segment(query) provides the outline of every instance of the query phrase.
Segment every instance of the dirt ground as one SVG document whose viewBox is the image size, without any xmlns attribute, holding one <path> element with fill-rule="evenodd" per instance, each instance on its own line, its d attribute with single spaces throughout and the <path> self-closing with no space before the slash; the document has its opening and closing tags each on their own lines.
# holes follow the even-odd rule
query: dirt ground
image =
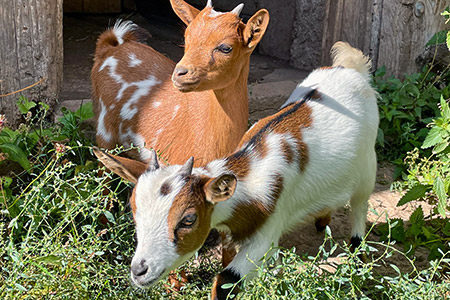
<svg viewBox="0 0 450 300">
<path fill-rule="evenodd" d="M 62 102 L 72 100 L 89 99 L 91 94 L 90 79 L 90 71 L 93 61 L 93 54 L 95 50 L 95 41 L 101 32 L 114 23 L 114 19 L 121 18 L 130 19 L 141 26 L 149 30 L 152 35 L 150 43 L 152 47 L 176 61 L 182 57 L 183 50 L 181 46 L 183 40 L 182 36 L 183 26 L 179 23 L 169 23 L 159 20 L 150 21 L 137 14 L 125 16 L 104 16 L 64 15 L 64 83 L 61 98 Z M 367 227 L 385 222 L 385 213 L 390 218 L 400 218 L 407 221 L 410 215 L 418 205 L 422 205 L 425 213 L 429 212 L 431 208 L 423 203 L 410 203 L 401 207 L 395 206 L 402 195 L 390 190 L 390 186 L 393 181 L 393 166 L 386 164 L 380 164 L 378 168 L 376 187 L 370 199 L 371 210 L 376 211 L 378 216 L 371 211 L 368 216 Z M 308 253 L 313 256 L 323 241 L 323 233 L 318 233 L 313 223 L 299 227 L 282 238 L 280 245 L 288 248 L 295 246 L 298 253 Z M 270 74 L 277 68 L 288 68 L 288 63 L 253 53 L 250 68 L 249 83 L 261 82 L 264 76 Z M 333 237 L 339 241 L 348 240 L 350 235 L 349 208 L 343 208 L 333 214 L 330 226 Z M 411 271 L 411 266 L 407 259 L 400 255 L 395 254 L 387 261 L 394 263 L 403 271 Z M 416 254 L 416 263 L 418 268 L 424 268 L 428 266 L 426 249 L 417 249 Z M 378 237 L 372 231 L 367 238 L 371 241 L 378 241 Z M 390 268 L 381 266 L 380 272 L 389 273 Z M 400 244 L 398 249 L 403 249 Z"/>
</svg>

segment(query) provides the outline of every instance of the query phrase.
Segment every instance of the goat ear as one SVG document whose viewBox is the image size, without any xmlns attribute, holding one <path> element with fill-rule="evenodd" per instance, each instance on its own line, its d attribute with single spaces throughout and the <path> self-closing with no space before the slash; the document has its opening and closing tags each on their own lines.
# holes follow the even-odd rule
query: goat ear
<svg viewBox="0 0 450 300">
<path fill-rule="evenodd" d="M 269 12 L 265 9 L 261 9 L 252 16 L 247 23 L 245 28 L 243 32 L 244 41 L 249 49 L 253 51 L 256 46 L 262 38 L 267 28 L 269 21 Z"/>
<path fill-rule="evenodd" d="M 205 184 L 204 189 L 207 201 L 214 203 L 224 201 L 230 198 L 234 193 L 237 185 L 237 181 L 236 177 L 232 174 L 224 174 L 218 177 L 209 179 Z"/>
<path fill-rule="evenodd" d="M 192 22 L 193 19 L 197 16 L 200 11 L 194 7 L 182 0 L 170 0 L 171 5 L 174 11 L 181 20 L 187 25 Z"/>
<path fill-rule="evenodd" d="M 109 154 L 103 151 L 96 147 L 93 147 L 93 151 L 96 156 L 109 170 L 118 175 L 124 179 L 136 184 L 139 177 L 142 174 L 147 170 L 147 164 L 141 162 L 126 158 L 114 155 Z"/>
</svg>

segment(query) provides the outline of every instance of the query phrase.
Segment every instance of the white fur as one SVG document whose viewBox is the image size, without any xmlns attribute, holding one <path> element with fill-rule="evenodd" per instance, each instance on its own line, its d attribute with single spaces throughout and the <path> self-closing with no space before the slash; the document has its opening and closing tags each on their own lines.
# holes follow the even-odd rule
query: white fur
<svg viewBox="0 0 450 300">
<path fill-rule="evenodd" d="M 120 19 L 118 20 L 117 20 L 113 28 L 113 31 L 116 36 L 117 39 L 119 44 L 123 44 L 123 37 L 127 32 L 135 30 L 137 27 L 138 26 L 131 21 L 124 21 Z"/>
<path fill-rule="evenodd" d="M 378 124 L 378 112 L 376 102 L 376 94 L 360 73 L 350 69 L 333 69 L 329 70 L 315 70 L 298 88 L 304 91 L 304 86 L 316 86 L 321 94 L 322 99 L 305 103 L 312 109 L 312 127 L 302 129 L 303 141 L 308 147 L 309 159 L 304 173 L 298 172 L 298 164 L 288 164 L 282 161 L 280 153 L 281 140 L 288 138 L 284 136 L 272 136 L 267 143 L 270 147 L 265 159 L 252 161 L 251 172 L 255 172 L 249 180 L 239 180 L 238 187 L 232 198 L 216 205 L 215 211 L 219 211 L 224 207 L 240 201 L 245 201 L 246 195 L 253 193 L 266 195 L 270 194 L 270 184 L 264 186 L 258 183 L 273 173 L 283 174 L 284 188 L 274 212 L 256 234 L 243 244 L 241 250 L 229 266 L 242 276 L 249 273 L 255 266 L 246 259 L 247 254 L 256 262 L 268 250 L 272 242 L 277 243 L 282 233 L 288 231 L 296 224 L 307 221 L 312 216 L 323 210 L 333 210 L 344 205 L 351 199 L 352 236 L 364 237 L 368 197 L 373 189 L 375 180 L 376 162 L 374 147 Z M 212 223 L 219 223 L 224 220 L 214 219 Z M 221 215 L 215 212 L 213 217 Z"/>
<path fill-rule="evenodd" d="M 128 56 L 130 60 L 128 65 L 133 68 L 134 67 L 139 66 L 142 62 L 142 60 L 138 59 L 134 53 L 130 53 Z"/>
<path fill-rule="evenodd" d="M 376 93 L 369 83 L 368 75 L 348 68 L 335 68 L 314 70 L 296 89 L 286 105 L 296 102 L 314 88 L 319 92 L 321 98 L 308 100 L 303 104 L 311 110 L 312 125 L 308 127 L 291 128 L 286 132 L 265 131 L 264 139 L 260 142 L 265 143 L 265 156 L 260 156 L 251 143 L 240 148 L 251 158 L 248 176 L 238 179 L 237 187 L 232 197 L 215 205 L 211 218 L 211 226 L 226 231 L 230 229 L 220 224 L 229 219 L 236 207 L 241 203 L 256 200 L 266 206 L 275 205 L 274 210 L 261 227 L 241 243 L 239 252 L 227 268 L 238 274 L 242 277 L 253 270 L 261 257 L 269 250 L 272 244 L 276 245 L 282 234 L 293 228 L 296 224 L 308 221 L 312 217 L 323 211 L 331 211 L 351 201 L 352 236 L 364 237 L 368 198 L 374 186 L 376 169 L 376 157 L 374 148 L 378 125 L 378 114 Z M 136 225 L 138 229 L 138 243 L 139 255 L 158 262 L 165 266 L 181 259 L 174 254 L 174 258 L 170 258 L 166 253 L 172 253 L 172 246 L 167 246 L 166 250 L 155 251 L 150 243 L 145 244 L 152 249 L 143 251 L 140 235 L 148 235 L 147 239 L 155 243 L 166 243 L 164 233 L 168 211 L 179 187 L 180 181 L 176 176 L 177 166 L 170 166 L 141 177 L 137 185 L 136 198 L 138 203 Z M 226 168 L 226 158 L 210 162 L 205 168 L 194 168 L 193 174 L 215 177 L 232 172 Z M 283 144 L 287 144 L 296 154 L 298 143 L 293 134 L 301 131 L 302 141 L 307 145 L 308 158 L 305 163 L 297 154 L 293 162 L 289 163 L 283 154 Z M 163 182 L 170 182 L 174 187 L 171 194 L 166 196 L 162 205 L 156 193 Z M 283 188 L 281 194 L 274 204 L 271 200 L 276 181 L 280 175 L 283 180 Z M 347 60 L 343 59 L 340 63 L 345 67 Z M 356 70 L 364 70 L 363 66 L 357 66 Z M 364 61 L 356 58 L 352 61 Z"/>
<path fill-rule="evenodd" d="M 177 106 L 176 104 L 172 113 L 171 121 L 173 121 L 175 118 L 180 108 L 180 105 L 177 104 Z"/>
<path fill-rule="evenodd" d="M 101 99 L 102 98 L 99 98 L 100 108 L 100 113 L 97 120 L 97 135 L 103 137 L 101 138 L 107 142 L 111 142 L 112 136 L 111 132 L 108 132 L 105 126 L 105 121 L 104 119 L 107 113 L 107 108 Z"/>
<path fill-rule="evenodd" d="M 137 88 L 132 95 L 122 107 L 120 113 L 122 120 L 131 120 L 138 111 L 137 103 L 141 97 L 146 96 L 150 91 L 152 87 L 160 83 L 154 76 L 149 76 L 148 79 L 136 82 L 128 83 L 126 87 L 133 86 L 137 87 Z"/>
<path fill-rule="evenodd" d="M 143 276 L 137 277 L 131 272 L 132 281 L 139 286 L 143 286 L 148 287 L 147 283 L 168 274 L 172 270 L 180 265 L 195 253 L 193 252 L 181 256 L 176 251 L 176 245 L 169 239 L 168 216 L 169 211 L 175 197 L 180 191 L 184 184 L 182 177 L 178 172 L 181 167 L 175 165 L 159 169 L 153 172 L 145 172 L 139 179 L 136 189 L 136 212 L 134 216 L 136 224 L 136 233 L 138 242 L 135 254 L 132 261 L 132 266 L 144 260 L 149 269 L 147 273 Z M 159 192 L 161 185 L 166 182 L 170 184 L 171 192 L 164 196 Z"/>
<path fill-rule="evenodd" d="M 157 79 L 152 75 L 148 76 L 148 78 L 144 80 L 135 82 L 128 82 L 123 79 L 121 75 L 117 73 L 118 60 L 112 56 L 108 57 L 105 60 L 99 69 L 99 72 L 109 66 L 109 73 L 110 77 L 114 79 L 117 83 L 121 85 L 116 97 L 116 102 L 123 98 L 123 92 L 130 87 L 137 87 L 137 88 L 132 95 L 121 108 L 120 113 L 122 120 L 131 120 L 137 112 L 138 110 L 136 105 L 140 98 L 147 95 L 150 91 L 152 87 L 162 82 Z"/>
</svg>

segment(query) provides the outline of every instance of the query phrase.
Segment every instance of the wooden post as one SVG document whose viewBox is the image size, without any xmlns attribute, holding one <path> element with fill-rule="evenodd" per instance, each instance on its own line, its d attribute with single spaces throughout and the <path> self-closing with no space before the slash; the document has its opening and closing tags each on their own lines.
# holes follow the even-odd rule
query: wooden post
<svg viewBox="0 0 450 300">
<path fill-rule="evenodd" d="M 322 37 L 322 50 L 321 65 L 327 65 L 331 62 L 329 52 L 332 45 L 339 40 L 347 41 L 353 46 L 358 48 L 369 55 L 372 60 L 373 70 L 385 65 L 388 74 L 400 77 L 404 74 L 418 71 L 415 60 L 424 50 L 425 44 L 436 32 L 449 27 L 444 24 L 445 20 L 440 14 L 449 3 L 443 0 L 327 0 L 324 21 L 324 33 Z"/>
<path fill-rule="evenodd" d="M 0 54 L 0 94 L 5 95 L 25 88 L 41 80 L 39 84 L 22 92 L 13 94 L 8 96 L 0 97 L 0 114 L 5 114 L 8 121 L 7 126 L 16 127 L 20 121 L 20 114 L 15 103 L 21 94 L 32 100 L 41 101 L 53 108 L 59 95 L 62 84 L 63 70 L 62 10 L 62 0 L 12 0 L 3 2 L 0 6 Z"/>
<path fill-rule="evenodd" d="M 378 67 L 385 65 L 389 73 L 398 76 L 418 71 L 415 60 L 424 50 L 425 45 L 432 36 L 437 32 L 450 26 L 445 26 L 445 19 L 440 14 L 449 3 L 444 0 L 421 0 L 417 1 L 409 0 L 404 0 L 390 1 L 384 0 L 382 8 L 382 20 L 380 30 L 380 38 L 378 58 Z"/>
</svg>

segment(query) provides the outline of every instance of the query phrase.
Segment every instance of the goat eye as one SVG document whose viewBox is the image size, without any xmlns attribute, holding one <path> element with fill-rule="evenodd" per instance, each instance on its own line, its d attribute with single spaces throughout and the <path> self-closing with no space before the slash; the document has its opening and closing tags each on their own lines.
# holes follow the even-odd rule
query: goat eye
<svg viewBox="0 0 450 300">
<path fill-rule="evenodd" d="M 232 51 L 232 47 L 229 45 L 226 44 L 222 44 L 218 46 L 217 49 L 218 50 L 223 53 L 227 54 L 231 52 Z"/>
<path fill-rule="evenodd" d="M 195 223 L 197 219 L 197 215 L 195 214 L 191 214 L 184 216 L 180 223 L 182 227 L 192 227 L 194 223 Z"/>
</svg>

